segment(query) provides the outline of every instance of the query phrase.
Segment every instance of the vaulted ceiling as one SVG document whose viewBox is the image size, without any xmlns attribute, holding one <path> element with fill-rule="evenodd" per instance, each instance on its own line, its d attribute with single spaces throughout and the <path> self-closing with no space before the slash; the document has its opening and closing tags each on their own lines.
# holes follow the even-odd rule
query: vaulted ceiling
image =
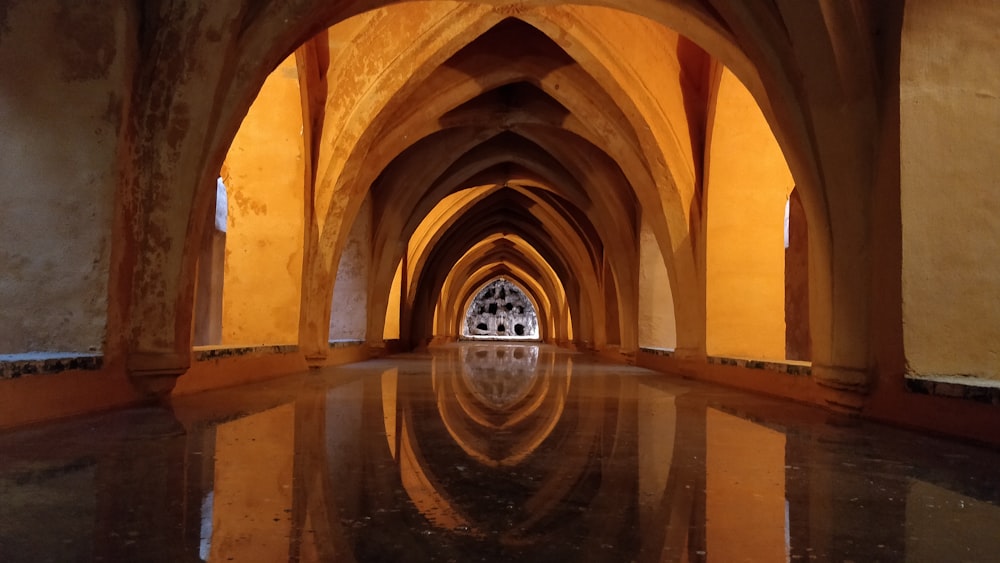
<svg viewBox="0 0 1000 563">
<path fill-rule="evenodd" d="M 557 319 L 554 338 L 566 339 L 571 319 L 584 341 L 620 341 L 620 326 L 606 326 L 605 309 L 623 307 L 634 317 L 638 269 L 637 240 L 641 217 L 638 191 L 654 203 L 665 190 L 678 200 L 677 190 L 664 175 L 666 158 L 651 130 L 671 138 L 688 195 L 679 198 L 685 207 L 697 206 L 695 178 L 701 174 L 713 58 L 689 39 L 642 18 L 602 8 L 541 9 L 528 16 L 486 18 L 472 34 L 452 24 L 429 26 L 436 33 L 464 42 L 434 55 L 448 57 L 400 79 L 397 93 L 380 93 L 388 103 L 355 138 L 366 150 L 353 152 L 343 165 L 332 156 L 318 178 L 336 177 L 339 190 L 346 170 L 359 194 L 369 187 L 374 206 L 374 284 L 383 295 L 414 234 L 431 228 L 411 262 L 407 292 L 410 309 L 409 339 L 420 342 L 437 333 L 453 332 L 461 304 L 490 278 L 501 275 L 516 278 L 531 294 L 556 308 L 545 315 Z M 341 127 L 329 132 L 326 122 L 343 114 L 341 93 L 328 82 L 340 83 L 354 69 L 381 55 L 368 49 L 392 50 L 377 39 L 415 16 L 408 5 L 359 16 L 318 35 L 299 51 L 300 64 L 313 62 L 316 77 L 331 71 L 310 98 L 326 100 L 318 116 L 324 128 L 321 136 L 336 145 L 346 136 Z M 568 17 L 595 29 L 600 21 L 625 19 L 619 33 L 628 45 L 602 43 L 618 69 L 601 65 L 567 35 Z M 633 73 L 644 64 L 658 69 L 648 83 L 664 86 L 663 92 L 629 90 L 643 85 L 640 77 L 630 76 L 631 84 L 618 83 L 608 72 Z M 661 110 L 653 127 L 636 105 L 637 98 L 675 107 L 669 115 Z M 368 332 L 380 333 L 384 309 L 371 312 Z M 396 55 L 381 74 L 395 74 L 409 67 Z M 340 209 L 332 205 L 326 220 L 335 225 Z M 437 327 L 432 324 L 440 302 L 446 304 Z M 559 42 L 577 51 L 575 58 Z M 451 275 L 468 283 L 451 283 Z"/>
<path fill-rule="evenodd" d="M 293 54 L 301 89 L 307 202 L 299 343 L 307 356 L 324 354 L 336 268 L 358 211 L 370 196 L 374 225 L 369 334 L 377 334 L 393 273 L 406 255 L 402 338 L 412 345 L 455 330 L 460 305 L 493 275 L 510 275 L 547 308 L 550 337 L 636 349 L 640 230 L 648 229 L 665 263 L 671 289 L 679 355 L 704 356 L 706 335 L 706 230 L 716 111 L 721 83 L 743 91 L 763 121 L 765 139 L 743 138 L 745 147 L 776 143 L 800 193 L 809 228 L 810 314 L 814 361 L 831 366 L 866 366 L 867 300 L 867 278 L 855 274 L 868 228 L 867 191 L 872 181 L 880 115 L 877 91 L 884 87 L 878 27 L 897 20 L 897 7 L 876 7 L 859 0 L 837 3 L 709 0 L 554 2 L 394 2 L 374 1 L 270 3 L 233 1 L 204 7 L 182 4 L 139 10 L 144 32 L 135 53 L 141 63 L 124 143 L 128 147 L 122 191 L 144 195 L 128 201 L 122 215 L 138 218 L 125 245 L 137 258 L 133 276 L 120 280 L 132 297 L 126 308 L 126 349 L 137 351 L 134 372 L 185 361 L 191 281 L 201 217 L 211 204 L 210 194 L 199 188 L 215 177 L 242 119 L 269 73 Z"/>
</svg>

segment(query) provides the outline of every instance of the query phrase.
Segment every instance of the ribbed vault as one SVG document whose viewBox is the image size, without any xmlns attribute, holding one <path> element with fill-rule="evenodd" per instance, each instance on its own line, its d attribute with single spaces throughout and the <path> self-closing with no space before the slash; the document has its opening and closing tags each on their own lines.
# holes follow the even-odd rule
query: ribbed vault
<svg viewBox="0 0 1000 563">
<path fill-rule="evenodd" d="M 0 342 L 10 409 L 0 409 L 0 426 L 100 409 L 142 397 L 174 395 L 412 348 L 458 336 L 463 307 L 477 287 L 499 276 L 517 281 L 538 305 L 545 339 L 624 361 L 958 434 L 985 436 L 997 414 L 980 405 L 919 395 L 940 375 L 995 380 L 999 307 L 985 307 L 1000 271 L 992 260 L 995 162 L 988 125 L 995 116 L 995 73 L 985 73 L 1000 7 L 988 2 L 943 3 L 932 0 L 325 0 L 139 0 L 89 3 L 37 0 L 2 10 L 0 68 L 20 78 L 0 84 L 8 151 L 2 152 L 4 220 L 15 227 L 0 245 L 5 271 Z M 58 377 L 11 381 L 9 373 L 29 373 L 41 353 L 83 362 Z M 59 49 L 44 48 L 48 37 L 64 37 Z"/>
<path fill-rule="evenodd" d="M 136 257 L 133 275 L 114 281 L 130 288 L 124 312 L 110 320 L 126 324 L 123 342 L 133 373 L 169 373 L 186 367 L 190 341 L 191 281 L 212 198 L 207 186 L 269 71 L 294 53 L 302 103 L 303 187 L 307 203 L 298 343 L 303 354 L 319 363 L 325 358 L 334 279 L 350 232 L 366 200 L 372 202 L 371 278 L 368 287 L 368 339 L 377 340 L 399 265 L 400 337 L 408 346 L 454 336 L 469 276 L 516 275 L 544 306 L 552 338 L 599 349 L 612 342 L 629 354 L 637 349 L 640 226 L 647 227 L 662 255 L 673 300 L 679 358 L 704 358 L 706 347 L 706 196 L 716 89 L 726 68 L 754 100 L 788 163 L 808 221 L 810 325 L 816 378 L 839 388 L 864 387 L 867 352 L 867 277 L 857 272 L 867 267 L 866 186 L 871 183 L 878 111 L 870 94 L 879 85 L 867 53 L 869 11 L 860 0 L 840 3 L 595 0 L 579 6 L 550 0 L 469 2 L 305 1 L 292 5 L 231 1 L 195 13 L 186 3 L 143 16 L 155 31 L 139 47 L 141 59 L 179 58 L 180 64 L 149 64 L 160 74 L 141 77 L 126 141 L 133 143 L 133 166 L 123 166 L 122 189 L 145 196 L 125 199 L 124 217 L 139 217 L 133 238 L 123 242 L 123 255 Z M 206 45 L 213 28 L 238 31 Z M 188 38 L 192 43 L 178 55 L 166 44 Z M 163 246 L 163 239 L 186 242 Z"/>
<path fill-rule="evenodd" d="M 515 267 L 528 278 L 540 279 L 544 293 L 554 297 L 566 315 L 545 314 L 548 319 L 576 319 L 572 332 L 582 341 L 599 346 L 606 342 L 605 307 L 635 309 L 637 257 L 635 243 L 638 208 L 632 185 L 609 150 L 608 141 L 580 118 L 591 114 L 634 139 L 634 131 L 609 94 L 547 35 L 521 20 L 504 19 L 461 49 L 427 77 L 389 123 L 392 127 L 366 156 L 366 170 L 382 170 L 372 184 L 376 230 L 373 242 L 376 274 L 374 302 L 381 305 L 389 274 L 405 254 L 409 260 L 402 338 L 415 346 L 436 336 L 455 337 L 465 294 L 455 292 L 448 278 L 468 279 L 472 272 L 495 271 L 510 275 Z M 610 304 L 603 301 L 605 254 L 625 291 Z M 504 244 L 475 244 L 497 234 L 516 235 L 519 245 L 503 237 Z M 462 203 L 440 208 L 443 200 L 463 191 L 470 192 Z M 426 232 L 416 245 L 408 243 L 420 227 Z M 634 330 L 624 329 L 625 338 L 634 346 Z M 569 327 L 559 327 L 553 334 L 569 335 Z M 625 149 L 634 152 L 635 142 L 627 142 Z M 574 93 L 588 92 L 586 99 Z M 370 318 L 381 319 L 378 310 Z"/>
</svg>

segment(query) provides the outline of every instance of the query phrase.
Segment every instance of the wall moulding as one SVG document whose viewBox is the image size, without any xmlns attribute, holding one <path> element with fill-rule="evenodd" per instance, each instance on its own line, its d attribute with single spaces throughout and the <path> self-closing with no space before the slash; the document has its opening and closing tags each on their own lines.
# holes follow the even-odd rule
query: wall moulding
<svg viewBox="0 0 1000 563">
<path fill-rule="evenodd" d="M 90 371 L 100 370 L 104 364 L 104 357 L 99 354 L 26 353 L 24 354 L 16 354 L 0 355 L 0 380 L 7 379 L 15 379 L 26 376 L 35 375 L 52 374 L 75 370 Z"/>
</svg>

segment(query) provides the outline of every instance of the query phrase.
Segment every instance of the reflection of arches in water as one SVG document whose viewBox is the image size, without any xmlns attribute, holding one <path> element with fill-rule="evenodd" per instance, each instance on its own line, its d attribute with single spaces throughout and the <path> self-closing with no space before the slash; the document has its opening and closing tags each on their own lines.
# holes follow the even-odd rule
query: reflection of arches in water
<svg viewBox="0 0 1000 563">
<path fill-rule="evenodd" d="M 407 470 L 417 472 L 406 482 L 421 485 L 405 492 L 420 499 L 420 512 L 430 521 L 449 527 L 460 515 L 468 524 L 462 533 L 501 542 L 504 546 L 540 547 L 552 536 L 571 530 L 582 532 L 591 548 L 620 541 L 624 529 L 633 530 L 637 521 L 628 517 L 610 525 L 588 518 L 586 507 L 604 507 L 634 503 L 639 496 L 638 481 L 630 477 L 637 459 L 636 442 L 629 437 L 637 408 L 628 405 L 640 395 L 628 391 L 625 402 L 607 400 L 621 391 L 619 380 L 592 373 L 576 380 L 570 396 L 565 356 L 541 347 L 535 360 L 536 380 L 528 397 L 511 411 L 498 413 L 487 409 L 474 395 L 467 381 L 479 363 L 500 355 L 514 360 L 517 345 L 492 345 L 448 350 L 449 356 L 436 356 L 433 388 L 439 420 L 421 400 L 428 388 L 418 379 L 400 379 L 402 418 L 407 428 L 401 439 L 414 442 L 400 447 L 417 453 L 407 464 Z M 480 493 L 483 483 L 503 483 L 502 490 L 484 504 Z M 515 510 L 496 512 L 492 507 L 493 498 L 514 502 Z M 520 361 L 531 362 L 528 347 L 523 347 Z M 405 390 L 402 383 L 417 386 Z M 425 487 L 436 487 L 432 494 Z M 472 365 L 464 363 L 468 355 Z"/>
<path fill-rule="evenodd" d="M 469 306 L 463 326 L 463 337 L 474 338 L 478 337 L 512 339 L 538 339 L 539 333 L 537 312 L 531 301 L 518 286 L 509 280 L 502 278 L 498 278 L 489 283 L 478 293 Z"/>
<path fill-rule="evenodd" d="M 496 410 L 504 410 L 512 407 L 524 399 L 531 390 L 537 376 L 538 346 L 517 346 L 491 345 L 489 346 L 471 346 L 463 349 L 461 370 L 464 381 L 473 395 L 489 408 Z"/>
<path fill-rule="evenodd" d="M 685 550 L 687 535 L 675 539 L 669 530 L 688 530 L 700 497 L 694 494 L 704 468 L 696 463 L 670 464 L 673 429 L 682 419 L 663 415 L 675 399 L 658 384 L 636 386 L 581 365 L 584 371 L 543 447 L 520 460 L 511 472 L 504 466 L 486 466 L 458 452 L 436 415 L 434 390 L 443 387 L 448 394 L 462 386 L 463 350 L 450 349 L 447 356 L 436 356 L 439 386 L 401 366 L 364 372 L 371 375 L 296 400 L 293 416 L 282 416 L 281 426 L 295 426 L 267 436 L 281 442 L 294 474 L 284 478 L 295 488 L 292 531 L 299 534 L 291 549 L 319 555 L 311 560 L 403 560 L 413 555 L 438 552 L 443 535 L 512 556 L 508 560 L 572 560 L 580 552 L 603 553 L 601 545 L 623 546 L 594 561 L 616 561 L 625 552 L 629 559 L 646 560 L 635 554 Z M 554 360 L 551 349 L 539 348 L 536 363 L 539 381 L 566 379 L 566 357 Z M 698 428 L 677 437 L 683 451 L 704 460 L 704 414 Z M 261 435 L 251 433 L 258 441 L 240 440 L 247 453 L 259 451 Z M 396 445 L 395 456 L 380 438 L 384 431 Z M 585 539 L 571 546 L 562 541 L 568 534 Z M 633 440 L 635 424 L 650 432 Z M 596 516 L 610 512 L 621 515 L 610 521 Z M 294 432 L 295 453 L 284 437 Z M 505 355 L 513 357 L 516 350 L 508 344 Z M 538 558 L 516 556 L 532 553 L 546 554 Z M 521 360 L 531 355 L 525 346 Z"/>
<path fill-rule="evenodd" d="M 444 428 L 450 437 L 468 456 L 487 467 L 513 466 L 519 464 L 548 438 L 561 418 L 567 399 L 570 377 L 554 374 L 554 355 L 550 350 L 541 351 L 538 346 L 495 345 L 465 347 L 446 360 L 433 363 L 437 410 Z M 505 357 L 520 375 L 514 375 L 514 381 L 503 382 L 506 376 L 496 369 L 498 358 L 503 366 Z M 506 388 L 508 396 L 497 402 L 488 398 L 491 391 Z M 475 383 L 477 369 L 483 381 Z"/>
</svg>

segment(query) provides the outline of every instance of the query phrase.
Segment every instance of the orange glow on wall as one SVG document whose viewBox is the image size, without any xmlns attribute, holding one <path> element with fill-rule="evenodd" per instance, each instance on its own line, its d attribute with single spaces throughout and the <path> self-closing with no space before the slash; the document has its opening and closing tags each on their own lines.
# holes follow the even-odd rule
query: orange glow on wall
<svg viewBox="0 0 1000 563">
<path fill-rule="evenodd" d="M 785 356 L 783 219 L 786 200 L 793 187 L 793 181 L 787 164 L 767 121 L 750 93 L 728 69 L 721 69 L 710 126 L 706 165 L 707 219 L 706 296 L 707 352 L 711 355 L 782 360 Z"/>
</svg>

